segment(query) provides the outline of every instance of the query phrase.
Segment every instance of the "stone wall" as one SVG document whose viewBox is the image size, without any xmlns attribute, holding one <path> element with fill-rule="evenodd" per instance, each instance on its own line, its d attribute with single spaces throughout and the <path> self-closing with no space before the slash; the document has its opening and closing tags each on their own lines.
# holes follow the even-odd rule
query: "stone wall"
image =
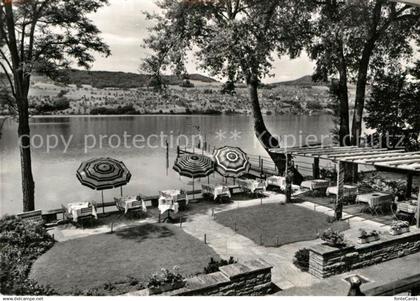
<svg viewBox="0 0 420 301">
<path fill-rule="evenodd" d="M 379 241 L 361 245 L 350 246 L 339 249 L 324 245 L 316 245 L 310 249 L 309 268 L 309 272 L 313 275 L 319 278 L 326 278 L 333 275 L 343 273 L 352 270 L 361 268 L 382 262 L 409 255 L 420 251 L 420 233 L 407 233 L 397 236 L 392 236 L 386 235 L 381 237 Z"/>
<path fill-rule="evenodd" d="M 186 286 L 180 289 L 164 293 L 164 295 L 177 296 L 262 296 L 270 294 L 272 289 L 271 276 L 271 266 L 261 259 L 223 266 L 219 268 L 219 272 L 208 274 L 198 275 L 194 277 L 186 279 Z M 147 289 L 127 294 L 133 296 L 145 296 L 149 294 Z"/>
</svg>

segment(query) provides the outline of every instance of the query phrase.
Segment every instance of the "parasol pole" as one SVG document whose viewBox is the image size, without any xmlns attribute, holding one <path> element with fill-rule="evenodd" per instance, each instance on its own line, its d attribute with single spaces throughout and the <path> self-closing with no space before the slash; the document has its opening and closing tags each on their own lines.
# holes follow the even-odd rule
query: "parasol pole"
<svg viewBox="0 0 420 301">
<path fill-rule="evenodd" d="M 166 176 L 168 176 L 169 164 L 169 144 L 167 139 L 166 141 Z M 179 153 L 179 150 L 178 151 Z"/>
<path fill-rule="evenodd" d="M 123 186 L 120 186 L 120 192 L 122 198 L 123 196 Z"/>
<path fill-rule="evenodd" d="M 417 210 L 416 225 L 417 229 L 419 229 L 420 227 L 420 191 L 419 189 L 417 200 Z"/>
<path fill-rule="evenodd" d="M 102 203 L 103 213 L 104 214 L 105 212 L 104 207 L 105 209 L 104 202 L 104 197 L 103 190 L 101 190 Z"/>
<path fill-rule="evenodd" d="M 193 188 L 193 200 L 195 200 L 195 187 L 194 183 L 195 185 L 194 180 L 194 176 L 193 179 L 193 186 L 192 184 Z"/>
</svg>

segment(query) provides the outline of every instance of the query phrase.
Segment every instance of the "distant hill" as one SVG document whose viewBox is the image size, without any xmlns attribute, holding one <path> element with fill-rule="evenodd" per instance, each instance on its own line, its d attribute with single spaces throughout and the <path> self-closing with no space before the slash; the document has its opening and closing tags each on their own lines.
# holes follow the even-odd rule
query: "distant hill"
<svg viewBox="0 0 420 301">
<path fill-rule="evenodd" d="M 282 86 L 326 86 L 329 84 L 326 82 L 314 82 L 311 75 L 307 75 L 305 76 L 304 76 L 295 80 L 281 82 L 273 83 L 269 84 L 269 86 L 275 86 L 273 87 Z"/>
<path fill-rule="evenodd" d="M 140 74 L 120 72 L 102 71 L 71 70 L 65 73 L 61 81 L 69 84 L 82 85 L 91 85 L 97 88 L 115 87 L 116 88 L 135 88 L 148 86 L 150 81 L 150 76 L 145 74 Z M 218 82 L 211 78 L 198 74 L 189 74 L 189 80 L 207 83 Z M 172 74 L 171 76 L 162 76 L 167 85 L 178 85 L 183 81 Z"/>
</svg>

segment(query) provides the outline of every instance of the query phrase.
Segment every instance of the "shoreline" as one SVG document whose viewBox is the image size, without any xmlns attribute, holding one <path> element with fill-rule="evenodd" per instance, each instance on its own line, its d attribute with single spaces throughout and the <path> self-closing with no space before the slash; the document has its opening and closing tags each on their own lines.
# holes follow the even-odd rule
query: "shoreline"
<svg viewBox="0 0 420 301">
<path fill-rule="evenodd" d="M 191 113 L 193 114 L 181 113 L 177 114 L 171 113 L 152 113 L 148 114 L 104 114 L 100 115 L 84 114 L 57 114 L 37 115 L 33 115 L 28 118 L 67 118 L 90 117 L 96 118 L 111 117 L 135 117 L 140 116 L 144 117 L 151 116 L 171 116 L 175 117 L 198 116 L 204 116 L 208 117 L 217 116 L 247 116 L 252 117 L 252 114 L 234 113 L 207 114 L 205 113 Z M 311 114 L 295 114 L 291 113 L 279 114 L 269 114 L 263 115 L 264 117 L 285 116 L 304 116 L 308 117 L 315 116 L 328 115 L 332 115 L 331 113 L 322 111 L 318 111 Z M 0 115 L 0 119 L 10 118 L 14 117 L 11 115 Z"/>
</svg>

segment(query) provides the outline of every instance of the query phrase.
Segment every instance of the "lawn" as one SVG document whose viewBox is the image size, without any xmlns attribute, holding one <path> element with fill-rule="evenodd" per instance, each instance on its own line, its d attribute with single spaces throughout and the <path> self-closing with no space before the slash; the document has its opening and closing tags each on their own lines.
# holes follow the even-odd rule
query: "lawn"
<svg viewBox="0 0 420 301">
<path fill-rule="evenodd" d="M 172 225 L 163 225 L 148 224 L 140 226 L 122 229 L 112 234 L 99 234 L 55 244 L 53 248 L 39 258 L 33 265 L 30 277 L 45 285 L 49 285 L 63 295 L 94 288 L 112 290 L 119 284 L 119 288 L 107 294 L 123 293 L 134 288 L 141 288 L 151 275 L 163 268 L 171 269 L 178 264 L 181 274 L 188 276 L 201 273 L 209 261 L 210 257 L 219 258 L 213 250 L 195 238 L 187 234 L 176 226 Z"/>
<path fill-rule="evenodd" d="M 326 229 L 331 228 L 340 232 L 349 228 L 347 222 L 328 223 L 328 215 L 291 204 L 282 205 L 280 204 L 267 204 L 257 206 L 241 208 L 217 213 L 216 217 L 216 221 L 221 224 L 236 230 L 239 234 L 244 235 L 258 244 L 262 244 L 267 247 L 279 246 L 294 242 L 312 240 L 317 238 L 319 233 Z"/>
</svg>

